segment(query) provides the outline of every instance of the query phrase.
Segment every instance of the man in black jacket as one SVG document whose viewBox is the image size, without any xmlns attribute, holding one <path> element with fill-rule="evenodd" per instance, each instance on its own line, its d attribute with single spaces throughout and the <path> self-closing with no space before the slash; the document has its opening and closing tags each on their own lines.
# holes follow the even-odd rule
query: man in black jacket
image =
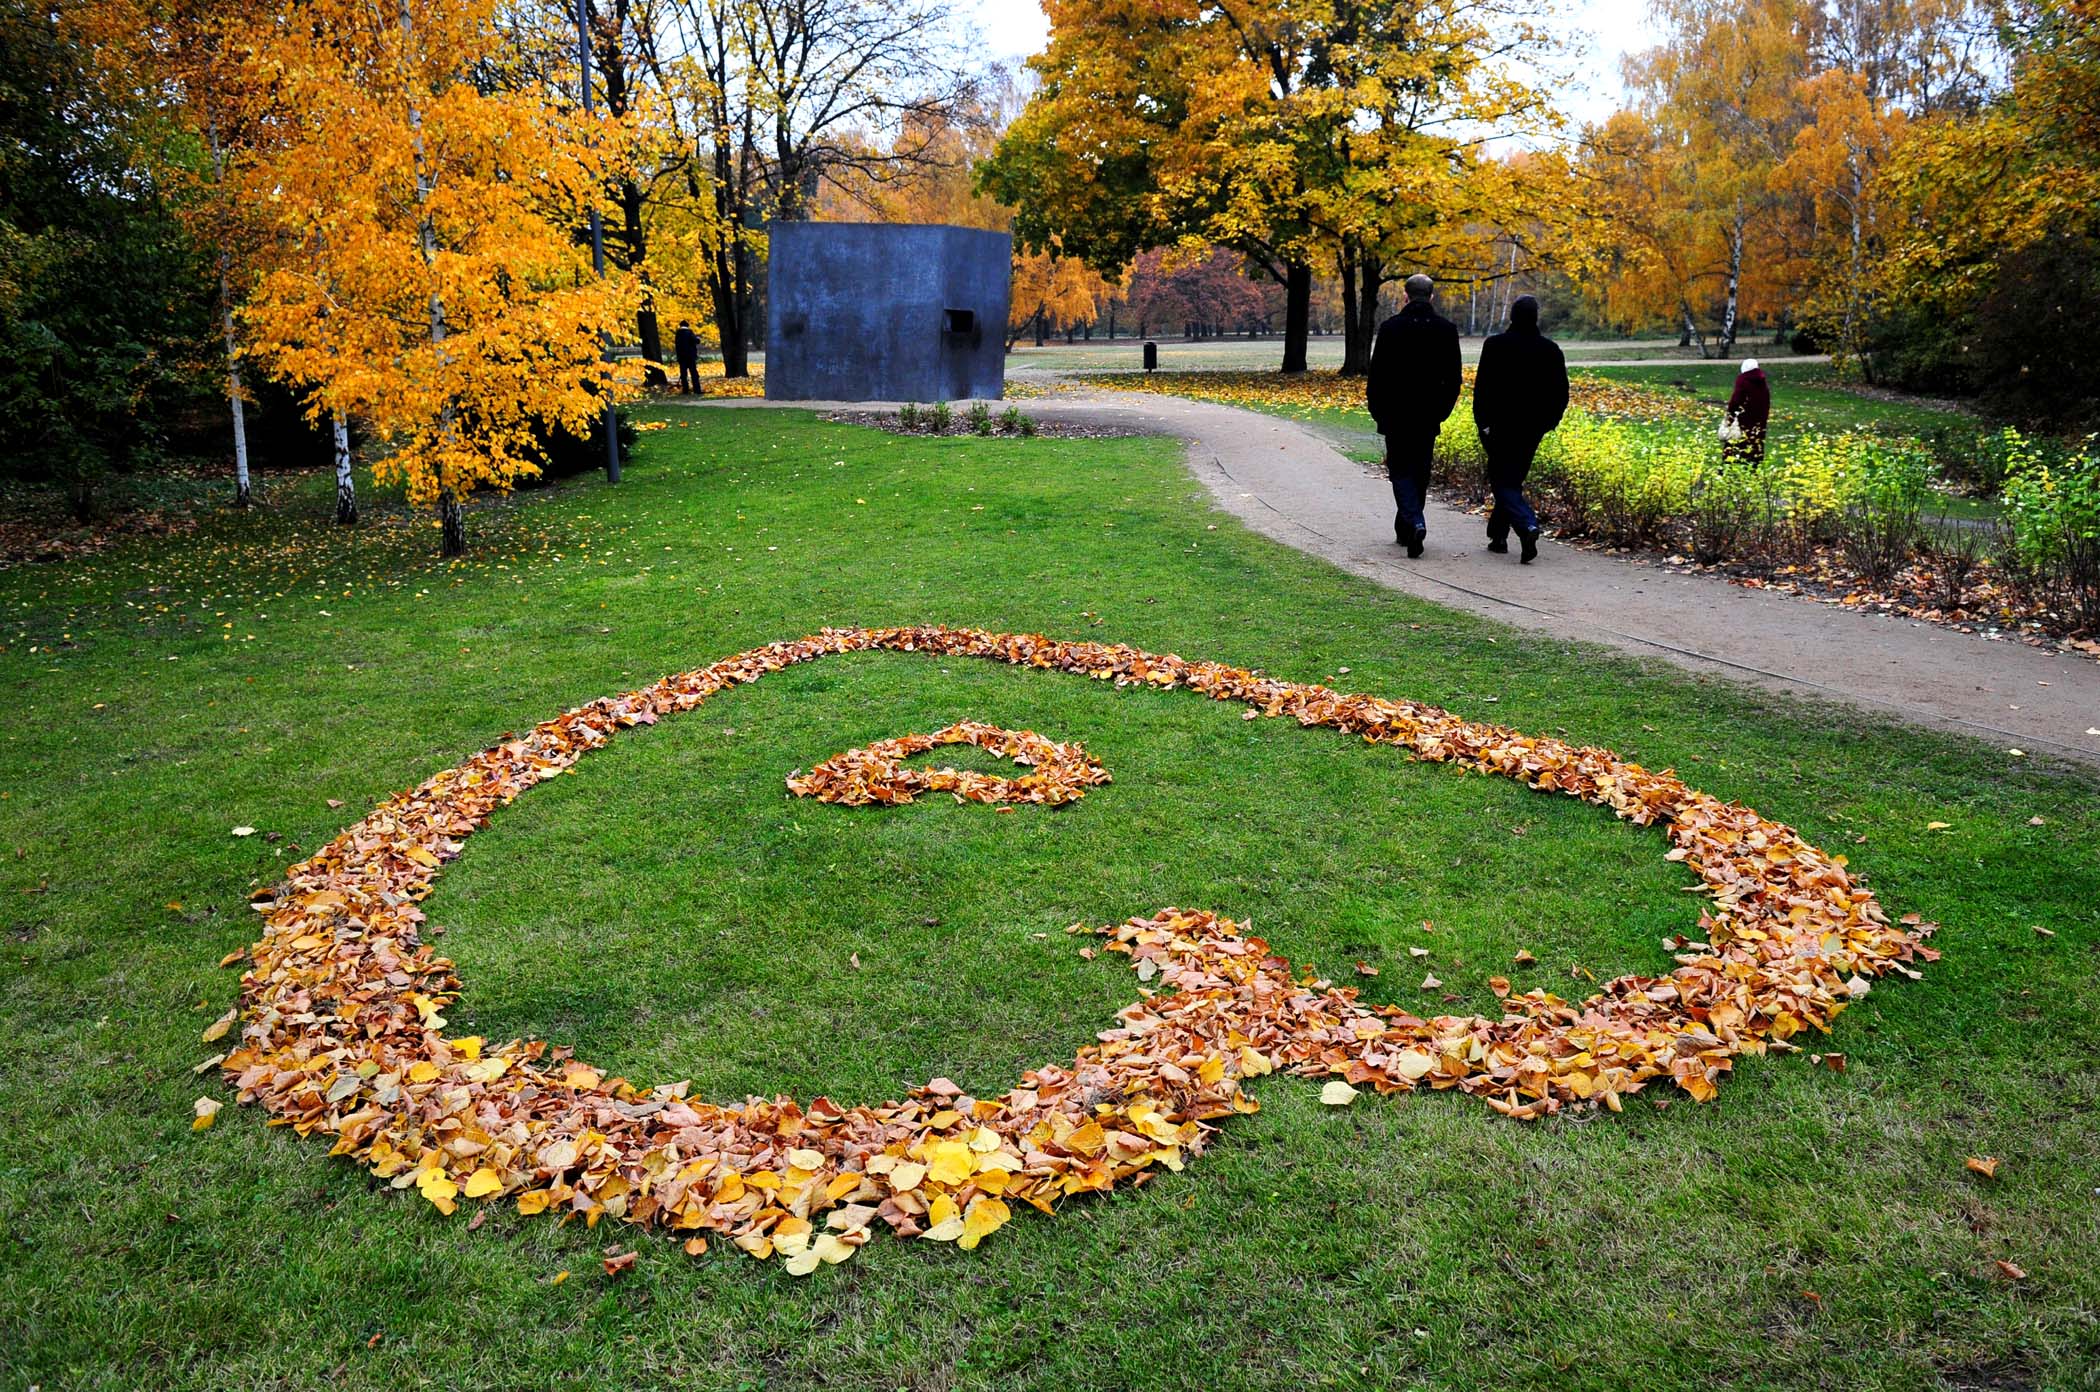
<svg viewBox="0 0 2100 1392">
<path fill-rule="evenodd" d="M 1556 428 L 1568 404 L 1569 386 L 1563 353 L 1538 327 L 1539 306 L 1535 298 L 1525 294 L 1511 304 L 1509 329 L 1485 340 L 1477 370 L 1473 401 L 1475 423 L 1486 455 L 1494 502 L 1487 524 L 1490 552 L 1507 553 L 1507 536 L 1513 527 L 1521 538 L 1521 563 L 1529 564 L 1537 557 L 1538 521 L 1522 490 L 1541 438 Z"/>
<path fill-rule="evenodd" d="M 1405 282 L 1407 301 L 1401 312 L 1385 321 L 1377 335 L 1367 376 L 1367 406 L 1385 440 L 1387 469 L 1396 505 L 1395 542 L 1406 547 L 1410 558 L 1420 558 L 1427 529 L 1423 509 L 1438 431 L 1455 406 L 1462 382 L 1459 337 L 1456 327 L 1433 310 L 1434 283 L 1428 275 L 1416 274 Z"/>
<path fill-rule="evenodd" d="M 699 342 L 696 334 L 688 321 L 680 321 L 676 329 L 674 340 L 675 355 L 679 369 L 680 393 L 699 394 L 700 388 L 697 366 Z"/>
</svg>

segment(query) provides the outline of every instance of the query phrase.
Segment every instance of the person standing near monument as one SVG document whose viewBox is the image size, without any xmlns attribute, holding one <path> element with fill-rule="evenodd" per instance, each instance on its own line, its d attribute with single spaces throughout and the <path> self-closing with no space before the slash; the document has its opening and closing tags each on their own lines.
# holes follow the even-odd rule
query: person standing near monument
<svg viewBox="0 0 2100 1392">
<path fill-rule="evenodd" d="M 1521 541 L 1521 562 L 1528 565 L 1537 558 L 1538 520 L 1522 490 L 1542 437 L 1557 427 L 1569 401 L 1569 383 L 1563 353 L 1538 327 L 1539 305 L 1532 295 L 1522 295 L 1511 304 L 1509 329 L 1485 340 L 1477 369 L 1473 400 L 1475 424 L 1488 460 L 1488 473 L 1494 499 L 1487 525 L 1490 552 L 1506 553 L 1508 535 L 1513 528 Z"/>
<path fill-rule="evenodd" d="M 680 321 L 677 326 L 674 339 L 674 349 L 679 371 L 680 393 L 698 394 L 700 389 L 697 365 L 699 342 L 696 334 L 688 321 Z"/>
<path fill-rule="evenodd" d="M 1367 374 L 1367 406 L 1385 442 L 1386 466 L 1396 506 L 1395 537 L 1411 559 L 1422 556 L 1427 527 L 1423 509 L 1439 429 L 1456 404 L 1462 383 L 1459 336 L 1455 325 L 1433 309 L 1434 281 L 1419 272 L 1405 281 L 1406 305 L 1379 328 Z"/>
</svg>

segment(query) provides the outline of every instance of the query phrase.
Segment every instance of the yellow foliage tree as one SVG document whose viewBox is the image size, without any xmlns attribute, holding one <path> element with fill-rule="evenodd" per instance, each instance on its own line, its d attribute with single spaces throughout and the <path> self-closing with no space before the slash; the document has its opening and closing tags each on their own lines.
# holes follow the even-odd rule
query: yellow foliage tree
<svg viewBox="0 0 2100 1392">
<path fill-rule="evenodd" d="M 280 137 L 251 147 L 227 168 L 250 205 L 266 208 L 278 248 L 241 310 L 254 358 L 310 394 L 313 410 L 360 417 L 381 445 L 374 474 L 403 483 L 413 504 L 436 507 L 446 556 L 465 550 L 462 500 L 479 489 L 505 490 L 536 472 L 549 430 L 588 435 L 610 395 L 624 389 L 600 348 L 636 301 L 630 275 L 595 276 L 579 229 L 616 174 L 622 146 L 618 128 L 536 97 L 484 91 L 471 79 L 494 45 L 496 0 L 301 0 L 280 23 L 253 34 L 239 58 L 259 75 L 244 90 L 267 92 Z"/>
</svg>

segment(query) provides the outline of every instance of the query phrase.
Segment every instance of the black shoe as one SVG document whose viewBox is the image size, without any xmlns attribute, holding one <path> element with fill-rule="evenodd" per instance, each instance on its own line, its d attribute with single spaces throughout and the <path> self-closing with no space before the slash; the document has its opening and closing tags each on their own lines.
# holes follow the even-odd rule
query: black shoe
<svg viewBox="0 0 2100 1392">
<path fill-rule="evenodd" d="M 1508 554 L 1507 537 L 1489 537 L 1486 549 L 1490 552 L 1496 554 Z"/>
<path fill-rule="evenodd" d="M 1529 564 L 1537 558 L 1538 552 L 1537 544 L 1540 533 L 1536 530 L 1519 534 L 1521 544 L 1520 563 Z"/>
<path fill-rule="evenodd" d="M 1408 559 L 1420 559 L 1424 553 L 1424 542 L 1426 538 L 1426 532 L 1417 531 L 1406 541 Z"/>
</svg>

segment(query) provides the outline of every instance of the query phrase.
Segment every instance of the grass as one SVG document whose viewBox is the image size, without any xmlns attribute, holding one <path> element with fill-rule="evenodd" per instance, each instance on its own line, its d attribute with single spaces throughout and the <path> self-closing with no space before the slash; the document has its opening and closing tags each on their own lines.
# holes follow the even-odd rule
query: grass
<svg viewBox="0 0 2100 1392">
<path fill-rule="evenodd" d="M 1776 438 L 1808 431 L 1827 433 L 1866 430 L 1923 437 L 1973 437 L 1982 427 L 1974 416 L 1925 400 L 1866 395 L 1843 386 L 1828 363 L 1790 363 L 1782 360 L 1763 362 L 1772 386 L 1774 401 L 1772 428 Z M 1731 361 L 1659 367 L 1600 366 L 1584 369 L 1607 379 L 1687 394 L 1712 407 L 1716 422 L 1726 403 L 1741 364 Z"/>
<path fill-rule="evenodd" d="M 279 481 L 265 510 L 210 516 L 194 535 L 0 574 L 0 671 L 13 715 L 1 737 L 0 1116 L 0 1385 L 60 1387 L 1175 1387 L 2087 1387 L 2100 1352 L 2100 1071 L 2099 779 L 1979 746 L 1570 647 L 1393 595 L 1255 537 L 1208 508 L 1163 441 L 907 439 L 786 413 L 696 410 L 647 436 L 617 490 L 590 479 L 471 512 L 472 561 L 441 566 L 429 527 L 375 501 L 368 529 L 330 532 L 324 478 Z M 1320 1108 L 1313 1085 L 1277 1077 L 1186 1173 L 1009 1225 L 975 1254 L 889 1239 L 803 1282 L 719 1248 L 696 1262 L 653 1235 L 627 1277 L 603 1278 L 598 1258 L 637 1235 L 493 1212 L 475 1233 L 237 1107 L 192 1134 L 199 1033 L 236 991 L 217 958 L 255 936 L 246 894 L 385 795 L 563 706 L 822 624 L 921 619 L 1108 638 L 1424 700 L 1668 764 L 1846 851 L 1892 907 L 1941 920 L 1944 958 L 1921 982 L 1883 985 L 1838 1024 L 1842 1074 L 1795 1057 L 1746 1061 L 1712 1106 L 1639 1098 L 1625 1112 L 1520 1125 L 1447 1094 Z M 1694 925 L 1662 840 L 1583 807 L 1171 694 L 896 654 L 800 667 L 610 746 L 478 835 L 428 905 L 467 986 L 455 1029 L 548 1036 L 642 1080 L 687 1075 L 709 1097 L 781 1090 L 871 1099 L 940 1073 L 987 1090 L 1070 1053 L 1138 989 L 1114 963 L 1081 961 L 1059 929 L 1184 902 L 1247 916 L 1285 953 L 1410 1003 L 1426 964 L 1477 1009 L 1489 975 L 1579 991 L 1568 973 L 1664 969 L 1662 936 Z M 789 800 L 781 777 L 854 743 L 969 715 L 1085 741 L 1117 780 L 1058 813 L 921 803 L 878 813 Z M 1966 1155 L 2001 1157 L 1995 1182 L 1965 1172 Z"/>
</svg>

